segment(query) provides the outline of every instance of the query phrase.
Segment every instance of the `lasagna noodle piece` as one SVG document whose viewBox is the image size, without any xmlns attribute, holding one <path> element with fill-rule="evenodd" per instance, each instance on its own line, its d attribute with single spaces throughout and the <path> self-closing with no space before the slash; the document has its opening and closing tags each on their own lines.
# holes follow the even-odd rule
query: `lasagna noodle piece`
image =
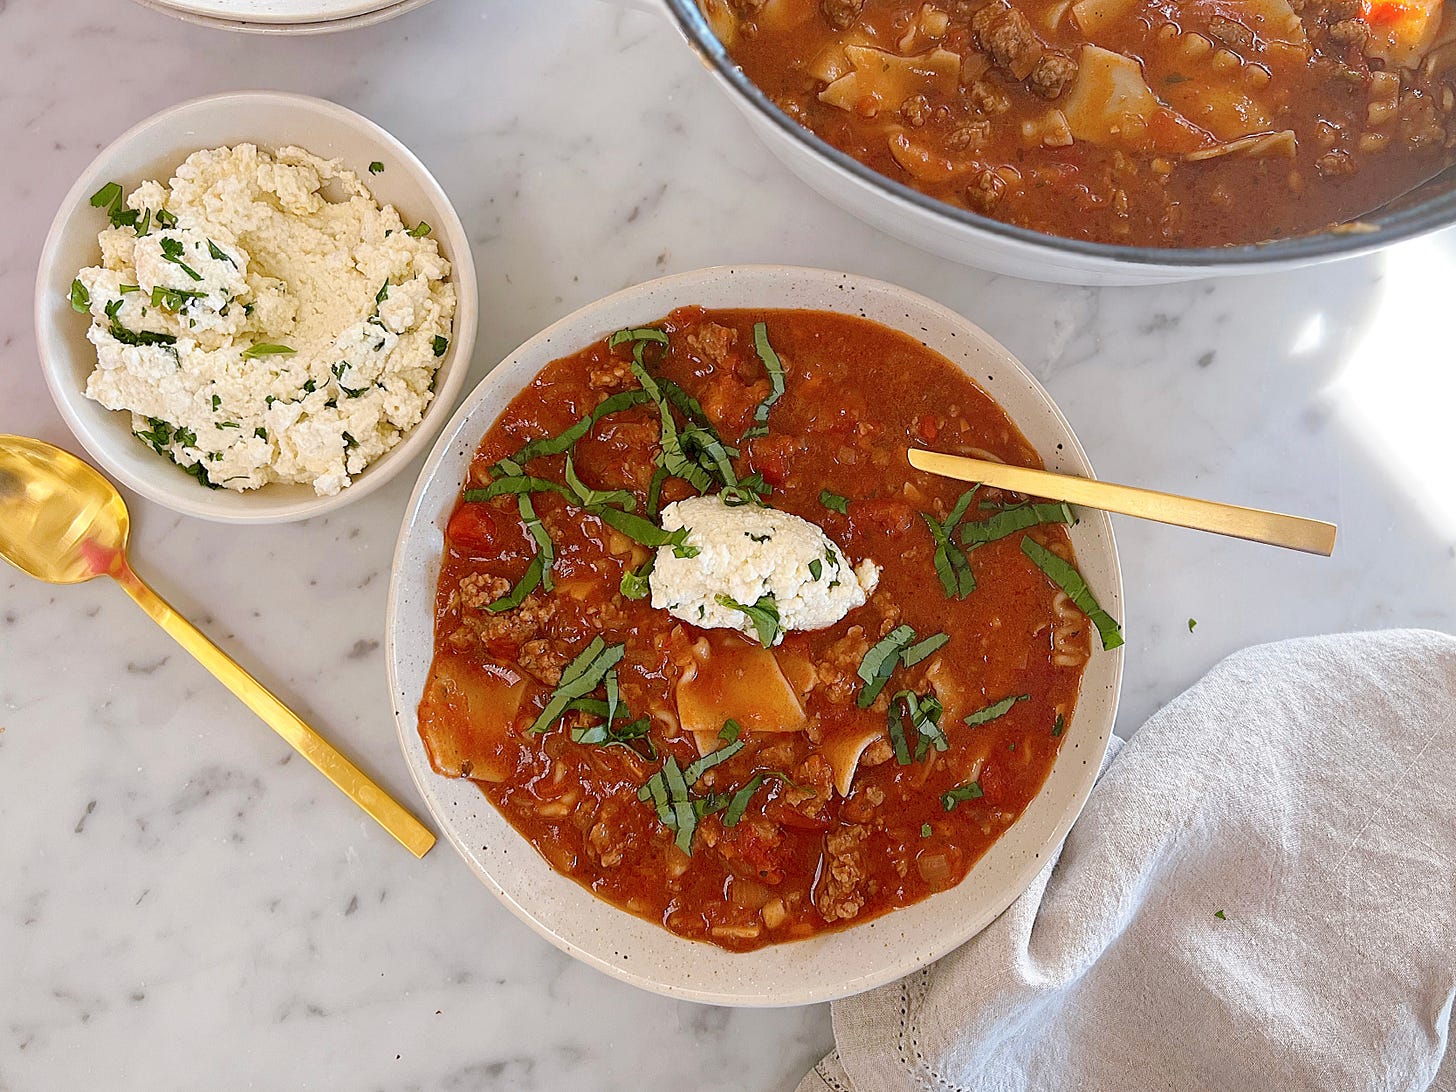
<svg viewBox="0 0 1456 1092">
<path fill-rule="evenodd" d="M 1081 50 L 1076 80 L 1061 107 L 1074 138 L 1095 144 L 1132 150 L 1161 152 L 1188 152 L 1211 143 L 1211 136 L 1162 103 L 1148 86 L 1138 62 L 1127 56 L 1089 44 Z"/>
<path fill-rule="evenodd" d="M 728 718 L 736 720 L 745 732 L 791 732 L 804 730 L 807 722 L 803 708 L 781 669 L 773 652 L 730 631 L 714 631 L 693 645 L 693 661 L 682 674 L 675 691 L 679 721 L 685 730 L 692 733 L 701 753 L 712 751 L 719 745 L 719 734 Z"/>
<path fill-rule="evenodd" d="M 818 95 L 822 102 L 849 111 L 857 111 L 867 99 L 879 109 L 897 109 L 907 99 L 918 94 L 947 97 L 955 93 L 959 85 L 960 56 L 940 47 L 916 56 L 906 57 L 867 46 L 847 46 L 844 51 L 852 70 L 833 81 Z"/>
<path fill-rule="evenodd" d="M 511 734 L 525 695 L 526 684 L 523 674 L 492 663 L 478 668 L 457 657 L 436 657 L 419 710 L 418 730 L 432 766 L 442 776 L 503 783 L 514 772 L 520 745 Z"/>
</svg>

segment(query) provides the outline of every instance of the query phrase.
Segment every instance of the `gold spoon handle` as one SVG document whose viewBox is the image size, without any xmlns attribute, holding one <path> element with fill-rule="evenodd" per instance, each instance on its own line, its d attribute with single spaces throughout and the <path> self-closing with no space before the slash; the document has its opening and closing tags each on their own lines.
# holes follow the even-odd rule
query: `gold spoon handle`
<svg viewBox="0 0 1456 1092">
<path fill-rule="evenodd" d="M 176 611 L 122 562 L 109 572 L 142 609 L 179 644 L 288 743 L 419 859 L 435 844 L 435 836 L 366 775 Z"/>
<path fill-rule="evenodd" d="M 1336 525 L 1311 519 L 987 461 L 912 448 L 908 453 L 910 465 L 929 473 L 1052 500 L 1068 502 L 1102 510 L 1327 556 L 1333 552 L 1337 530 Z"/>
</svg>

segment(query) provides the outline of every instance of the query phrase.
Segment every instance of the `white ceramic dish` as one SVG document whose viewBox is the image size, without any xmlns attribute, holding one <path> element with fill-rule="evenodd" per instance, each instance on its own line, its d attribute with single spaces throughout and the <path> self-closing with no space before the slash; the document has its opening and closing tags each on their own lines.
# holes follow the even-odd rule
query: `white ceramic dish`
<svg viewBox="0 0 1456 1092">
<path fill-rule="evenodd" d="M 271 92 L 239 92 L 197 99 L 156 114 L 125 133 L 97 156 L 65 197 L 42 250 L 36 285 L 35 326 L 42 367 L 53 397 L 69 427 L 102 468 L 140 494 L 182 514 L 223 522 L 262 523 L 304 519 L 339 507 L 375 491 L 427 446 L 454 405 L 469 367 L 477 325 L 477 284 L 467 234 L 447 197 L 426 168 L 404 145 L 371 121 L 334 103 L 303 96 Z M 95 351 L 86 338 L 87 320 L 71 311 L 66 295 L 77 271 L 100 260 L 96 236 L 105 218 L 89 205 L 89 197 L 110 180 L 129 190 L 146 178 L 167 180 L 191 151 L 248 141 L 269 148 L 296 143 L 323 157 L 338 157 L 365 180 L 381 203 L 394 204 L 406 221 L 429 221 L 443 253 L 451 262 L 458 300 L 451 342 L 436 375 L 435 396 L 420 423 L 335 497 L 318 497 L 310 486 L 273 484 L 247 493 L 206 489 L 132 436 L 129 413 L 111 411 L 84 397 L 85 381 L 95 365 Z M 385 164 L 384 172 L 372 176 L 366 168 L 376 160 Z"/>
<path fill-rule="evenodd" d="M 216 3 L 181 6 L 162 0 L 136 0 L 143 6 L 190 23 L 215 29 L 254 34 L 293 35 L 322 34 L 371 26 L 391 19 L 422 6 L 431 0 L 399 0 L 392 2 L 350 5 L 361 10 L 355 14 L 328 18 L 260 20 L 255 17 L 247 17 L 241 3 L 236 0 L 220 0 Z M 237 14 L 222 14 L 224 9 L 237 9 Z M 219 14 L 206 13 L 215 9 Z"/>
<path fill-rule="evenodd" d="M 959 365 L 999 401 L 1053 469 L 1090 476 L 1090 464 L 1065 419 L 1035 379 L 1004 349 L 958 314 L 898 287 L 845 274 L 775 266 L 712 268 L 649 282 L 594 303 L 546 329 L 507 357 L 466 399 L 431 453 L 408 506 L 395 557 L 387 620 L 387 663 L 400 740 L 414 779 L 436 820 L 476 874 L 517 916 L 562 950 L 618 978 L 665 995 L 714 1004 L 767 1006 L 798 1005 L 853 994 L 893 980 L 941 956 L 981 930 L 1022 892 L 1069 829 L 1086 800 L 1112 731 L 1121 680 L 1123 651 L 1095 652 L 1086 671 L 1078 707 L 1052 774 L 1025 813 L 955 889 L 848 930 L 741 954 L 686 940 L 599 900 L 579 885 L 554 871 L 470 782 L 441 778 L 431 770 L 417 731 L 416 710 L 432 659 L 435 594 L 445 525 L 478 442 L 511 399 L 548 363 L 620 328 L 656 320 L 679 306 L 824 309 L 860 315 L 911 334 Z M 1071 531 L 1082 571 L 1106 608 L 1121 617 L 1121 580 L 1110 521 L 1104 513 L 1088 511 Z"/>
</svg>

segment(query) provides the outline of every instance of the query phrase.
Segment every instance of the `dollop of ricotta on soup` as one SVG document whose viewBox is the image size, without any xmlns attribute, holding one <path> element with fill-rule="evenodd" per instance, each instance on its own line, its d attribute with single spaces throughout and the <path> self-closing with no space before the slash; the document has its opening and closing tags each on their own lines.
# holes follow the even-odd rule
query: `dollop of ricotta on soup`
<svg viewBox="0 0 1456 1092">
<path fill-rule="evenodd" d="M 841 550 L 818 525 L 791 514 L 753 504 L 729 505 L 715 495 L 690 498 L 665 506 L 661 514 L 662 528 L 669 532 L 688 529 L 684 544 L 659 547 L 650 580 L 652 606 L 702 628 L 732 628 L 776 646 L 786 631 L 826 629 L 864 603 L 878 584 L 880 568 L 869 558 L 852 567 Z"/>
<path fill-rule="evenodd" d="M 107 209 L 111 224 L 99 233 L 102 264 L 81 270 L 72 288 L 71 305 L 92 319 L 88 335 L 98 354 L 85 394 L 110 409 L 132 412 L 134 433 L 206 484 L 243 491 L 276 482 L 309 484 L 320 495 L 335 495 L 419 422 L 433 395 L 434 375 L 448 346 L 457 299 L 449 268 L 426 224 L 407 225 L 392 206 L 381 206 L 356 174 L 295 146 L 269 151 L 242 144 L 190 154 L 169 182 L 145 181 L 123 200 L 120 186 L 107 186 L 91 203 Z"/>
</svg>

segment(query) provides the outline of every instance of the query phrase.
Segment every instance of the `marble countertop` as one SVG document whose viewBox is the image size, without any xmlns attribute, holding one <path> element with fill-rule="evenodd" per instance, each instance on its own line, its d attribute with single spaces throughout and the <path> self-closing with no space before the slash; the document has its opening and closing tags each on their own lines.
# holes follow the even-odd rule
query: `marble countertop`
<svg viewBox="0 0 1456 1092">
<path fill-rule="evenodd" d="M 471 233 L 481 278 L 481 332 L 471 382 L 520 341 L 580 304 L 653 275 L 722 262 L 775 261 L 841 268 L 900 282 L 958 309 L 1009 345 L 1057 397 L 1104 477 L 1317 515 L 1342 524 L 1337 556 L 1327 561 L 1120 519 L 1129 651 L 1119 732 L 1124 735 L 1228 652 L 1253 642 L 1341 629 L 1413 625 L 1456 630 L 1456 499 L 1444 458 L 1456 377 L 1440 328 L 1456 269 L 1456 233 L 1343 264 L 1256 279 L 1143 289 L 1066 289 L 999 278 L 930 258 L 863 226 L 818 199 L 772 159 L 661 20 L 593 0 L 442 0 L 374 29 L 311 39 L 244 38 L 185 25 L 123 0 L 0 3 L 0 209 L 0 429 L 72 444 L 39 376 L 30 317 L 34 263 L 60 197 L 97 150 L 137 119 L 187 96 L 259 86 L 320 94 L 368 114 L 409 144 L 439 176 Z M 624 986 L 562 956 L 496 903 L 446 845 L 416 863 L 307 767 L 107 583 L 55 589 L 0 571 L 0 1092 L 60 1088 L 638 1089 L 642 1087 L 788 1089 L 832 1042 L 828 1008 L 746 1012 L 671 1002 Z M 134 499 L 134 562 L 163 593 L 402 798 L 418 806 L 395 741 L 380 646 L 392 547 L 412 472 L 331 519 L 241 530 L 189 521 Z"/>
</svg>

